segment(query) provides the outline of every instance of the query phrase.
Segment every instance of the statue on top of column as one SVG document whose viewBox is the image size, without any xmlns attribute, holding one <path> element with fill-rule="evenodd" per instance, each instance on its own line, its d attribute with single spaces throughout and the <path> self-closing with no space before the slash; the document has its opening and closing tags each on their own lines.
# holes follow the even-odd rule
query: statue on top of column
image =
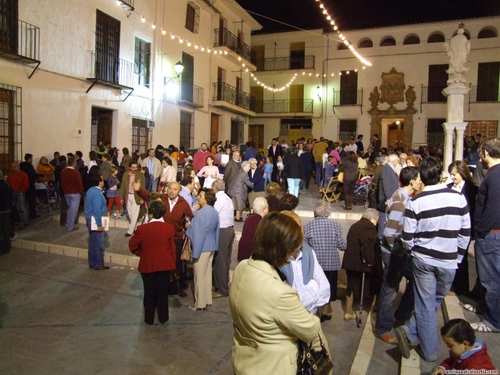
<svg viewBox="0 0 500 375">
<path fill-rule="evenodd" d="M 458 30 L 456 35 L 451 39 L 450 43 L 446 43 L 444 44 L 447 56 L 450 56 L 450 61 L 449 68 L 447 72 L 451 75 L 460 75 L 469 69 L 465 66 L 470 49 L 470 42 L 464 34 L 464 25 L 465 24 L 461 23 Z"/>
</svg>

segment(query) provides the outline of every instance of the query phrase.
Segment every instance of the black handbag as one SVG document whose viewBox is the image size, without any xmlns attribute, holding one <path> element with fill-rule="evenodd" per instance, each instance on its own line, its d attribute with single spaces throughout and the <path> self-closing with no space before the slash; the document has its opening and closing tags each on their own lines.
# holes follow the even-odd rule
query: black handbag
<svg viewBox="0 0 500 375">
<path fill-rule="evenodd" d="M 333 364 L 329 355 L 319 335 L 321 350 L 317 351 L 313 349 L 300 339 L 298 342 L 297 375 L 328 375 L 333 367 Z"/>
</svg>

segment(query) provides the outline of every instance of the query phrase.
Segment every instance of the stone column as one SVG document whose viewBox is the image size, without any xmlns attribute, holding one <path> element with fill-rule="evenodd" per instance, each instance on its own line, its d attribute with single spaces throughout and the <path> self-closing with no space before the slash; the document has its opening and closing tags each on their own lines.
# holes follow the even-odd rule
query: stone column
<svg viewBox="0 0 500 375">
<path fill-rule="evenodd" d="M 455 148 L 455 155 L 454 160 L 463 160 L 463 136 L 465 131 L 468 124 L 467 122 L 462 122 L 464 123 L 456 123 L 455 126 L 456 133 Z"/>
<path fill-rule="evenodd" d="M 453 139 L 455 128 L 455 123 L 449 123 L 445 122 L 443 125 L 443 129 L 445 133 L 445 139 L 443 155 L 443 171 L 447 171 L 448 166 L 450 165 L 453 160 Z"/>
</svg>

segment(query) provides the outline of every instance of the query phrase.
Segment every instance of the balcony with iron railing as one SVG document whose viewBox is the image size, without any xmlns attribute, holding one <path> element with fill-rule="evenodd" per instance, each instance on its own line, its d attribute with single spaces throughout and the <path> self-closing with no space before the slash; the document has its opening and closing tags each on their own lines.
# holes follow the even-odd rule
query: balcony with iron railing
<svg viewBox="0 0 500 375">
<path fill-rule="evenodd" d="M 257 100 L 255 103 L 255 112 L 262 114 L 270 114 L 293 113 L 313 113 L 313 109 L 314 99 L 291 99 L 289 100 Z"/>
<path fill-rule="evenodd" d="M 35 65 L 34 69 L 29 76 L 29 79 L 37 69 L 40 64 L 40 28 L 23 21 L 16 19 L 5 18 L 0 20 L 0 26 L 1 30 L 0 35 L 0 57 L 10 60 L 25 64 Z"/>
<path fill-rule="evenodd" d="M 204 105 L 204 88 L 187 82 L 181 82 L 181 91 L 180 98 L 179 102 L 188 106 L 195 108 L 202 108 Z"/>
<path fill-rule="evenodd" d="M 255 112 L 255 98 L 249 94 L 241 90 L 239 90 L 235 87 L 223 82 L 213 83 L 213 95 L 212 100 L 215 102 L 219 101 L 222 102 L 226 102 L 249 111 Z"/>
<path fill-rule="evenodd" d="M 361 110 L 361 115 L 362 113 L 363 94 L 363 90 L 337 90 L 333 89 L 333 112 L 335 113 L 335 107 L 354 106 L 359 106 Z"/>
<path fill-rule="evenodd" d="M 481 103 L 491 103 L 496 104 L 500 103 L 500 92 L 498 83 L 493 84 L 485 85 L 478 86 L 480 85 L 474 86 L 470 84 L 470 90 L 468 94 L 469 98 L 468 102 L 469 106 L 468 110 L 470 113 L 470 104 Z"/>
<path fill-rule="evenodd" d="M 273 71 L 284 70 L 307 69 L 314 69 L 315 65 L 315 56 L 305 56 L 301 58 L 281 57 L 283 58 L 268 58 L 256 59 L 255 62 L 258 71 Z"/>
<path fill-rule="evenodd" d="M 255 57 L 252 56 L 252 51 L 251 47 L 242 41 L 242 40 L 225 28 L 219 28 L 214 30 L 215 38 L 214 47 L 226 47 L 240 56 L 247 61 L 255 65 Z"/>
<path fill-rule="evenodd" d="M 442 104 L 447 102 L 447 98 L 442 92 L 445 87 L 439 86 L 425 86 L 421 85 L 421 93 L 420 112 L 422 112 L 422 104 L 430 103 L 431 104 Z"/>
<path fill-rule="evenodd" d="M 91 62 L 92 66 L 93 76 L 86 79 L 92 82 L 91 86 L 87 89 L 87 93 L 97 84 L 120 90 L 130 91 L 124 100 L 124 102 L 133 91 L 134 75 L 134 63 L 117 57 L 112 54 L 97 51 L 99 52 L 93 54 Z"/>
</svg>

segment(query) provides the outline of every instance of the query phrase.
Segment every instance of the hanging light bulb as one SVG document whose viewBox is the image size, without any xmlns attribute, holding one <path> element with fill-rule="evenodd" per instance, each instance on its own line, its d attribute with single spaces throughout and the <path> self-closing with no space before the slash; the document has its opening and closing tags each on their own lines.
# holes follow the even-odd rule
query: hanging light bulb
<svg viewBox="0 0 500 375">
<path fill-rule="evenodd" d="M 156 29 L 156 25 L 153 23 L 152 25 L 152 29 Z"/>
<path fill-rule="evenodd" d="M 143 24 L 146 20 L 144 16 L 141 16 L 141 22 L 143 22 Z"/>
</svg>

